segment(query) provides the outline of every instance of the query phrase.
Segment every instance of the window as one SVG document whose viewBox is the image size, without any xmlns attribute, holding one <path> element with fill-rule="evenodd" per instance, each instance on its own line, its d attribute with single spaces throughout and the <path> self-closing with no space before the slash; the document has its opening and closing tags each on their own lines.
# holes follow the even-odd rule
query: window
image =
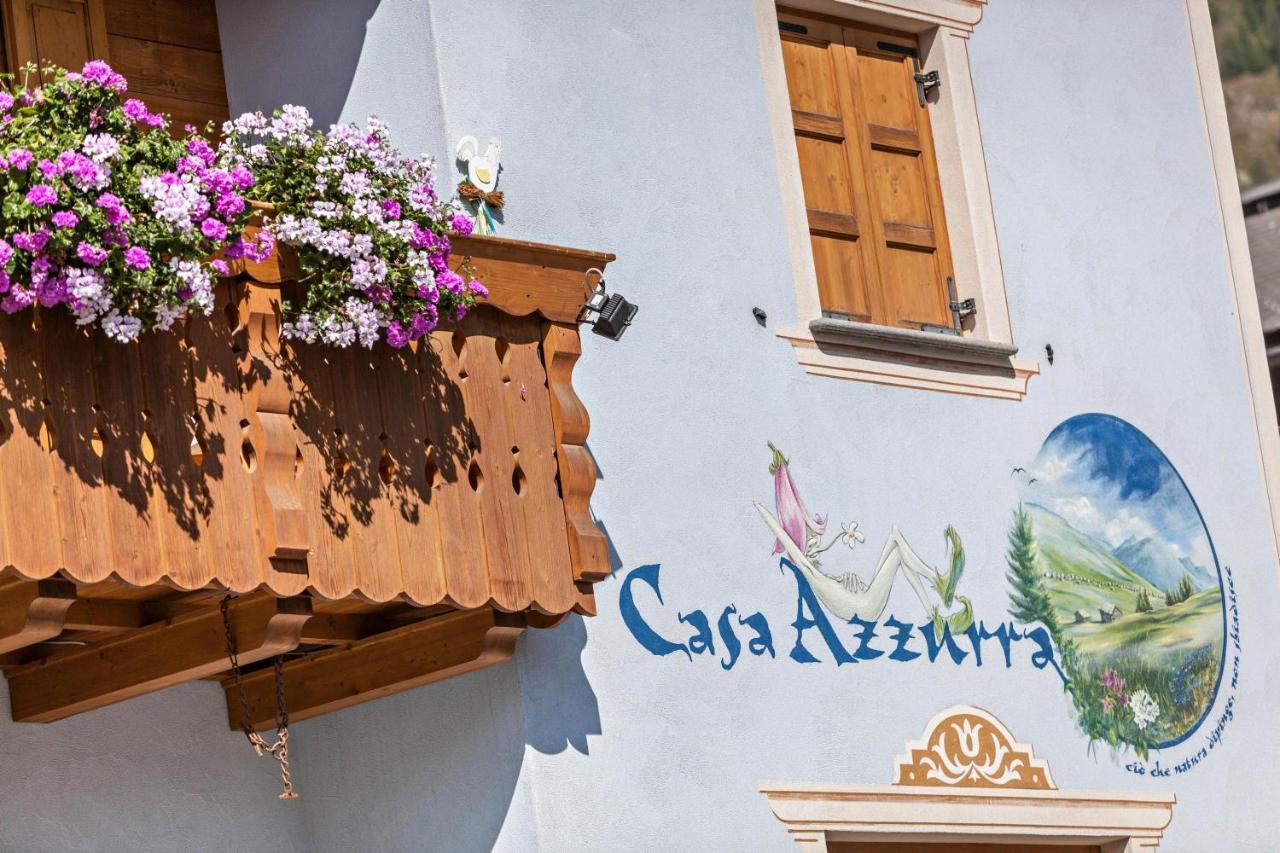
<svg viewBox="0 0 1280 853">
<path fill-rule="evenodd" d="M 803 367 L 814 375 L 1015 400 L 1021 399 L 1038 363 L 1016 359 L 968 55 L 968 43 L 987 0 L 792 0 L 805 10 L 773 6 L 774 0 L 755 0 L 763 73 L 800 323 L 779 328 L 778 335 L 792 344 Z"/>
<path fill-rule="evenodd" d="M 925 86 L 917 81 L 919 48 L 915 36 L 784 13 L 778 16 L 783 56 L 823 316 L 922 330 L 953 328 L 949 284 L 953 276 Z"/>
</svg>

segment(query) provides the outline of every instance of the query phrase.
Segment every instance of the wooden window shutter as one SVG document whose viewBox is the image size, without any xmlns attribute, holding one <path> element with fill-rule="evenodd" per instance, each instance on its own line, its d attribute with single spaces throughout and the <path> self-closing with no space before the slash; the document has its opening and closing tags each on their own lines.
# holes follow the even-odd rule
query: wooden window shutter
<svg viewBox="0 0 1280 853">
<path fill-rule="evenodd" d="M 89 59 L 108 59 L 108 48 L 104 0 L 0 0 L 6 45 L 4 53 L 8 61 L 8 70 L 16 72 L 27 63 L 52 63 L 78 71 Z"/>
<path fill-rule="evenodd" d="M 910 328 L 952 324 L 947 279 L 953 275 L 928 109 L 920 104 L 915 75 L 917 42 L 913 36 L 780 12 L 780 31 L 822 309 L 857 320 Z"/>
<path fill-rule="evenodd" d="M 216 130 L 229 117 L 215 0 L 2 0 L 4 47 L 0 51 L 0 69 L 15 71 L 28 62 L 52 63 L 78 71 L 88 59 L 104 59 L 129 80 L 130 89 L 126 96 L 142 98 L 151 109 L 171 115 L 170 132 L 181 137 L 187 123 L 202 129 L 212 121 Z"/>
<path fill-rule="evenodd" d="M 861 231 L 871 215 L 859 166 L 857 123 L 852 103 L 851 74 L 841 28 L 838 24 L 806 20 L 798 28 L 780 30 L 812 247 L 823 308 L 869 322 L 879 311 L 875 252 L 866 246 Z"/>
</svg>

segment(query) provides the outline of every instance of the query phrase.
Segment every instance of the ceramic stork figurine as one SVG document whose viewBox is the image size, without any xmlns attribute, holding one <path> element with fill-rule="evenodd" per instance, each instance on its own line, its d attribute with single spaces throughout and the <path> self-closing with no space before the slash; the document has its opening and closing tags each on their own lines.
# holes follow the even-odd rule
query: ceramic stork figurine
<svg viewBox="0 0 1280 853">
<path fill-rule="evenodd" d="M 477 138 L 469 135 L 459 140 L 456 149 L 456 159 L 466 167 L 467 176 L 458 186 L 460 197 L 476 204 L 476 234 L 491 234 L 496 229 L 491 210 L 501 210 L 504 205 L 503 194 L 496 190 L 500 169 L 501 141 L 495 138 L 490 139 L 486 149 L 481 154 Z"/>
</svg>

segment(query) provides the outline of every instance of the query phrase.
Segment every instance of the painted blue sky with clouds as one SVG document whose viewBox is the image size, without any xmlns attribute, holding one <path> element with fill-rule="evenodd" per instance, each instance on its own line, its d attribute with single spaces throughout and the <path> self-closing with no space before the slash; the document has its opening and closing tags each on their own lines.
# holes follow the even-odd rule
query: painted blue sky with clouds
<svg viewBox="0 0 1280 853">
<path fill-rule="evenodd" d="M 1141 431 L 1117 417 L 1101 414 L 1082 414 L 1063 422 L 1050 433 L 1033 463 L 1025 467 L 1023 499 L 1047 507 L 1069 521 L 1075 527 L 1114 549 L 1130 537 L 1160 539 L 1180 556 L 1186 556 L 1216 577 L 1218 571 L 1208 533 L 1185 484 L 1163 452 Z"/>
</svg>

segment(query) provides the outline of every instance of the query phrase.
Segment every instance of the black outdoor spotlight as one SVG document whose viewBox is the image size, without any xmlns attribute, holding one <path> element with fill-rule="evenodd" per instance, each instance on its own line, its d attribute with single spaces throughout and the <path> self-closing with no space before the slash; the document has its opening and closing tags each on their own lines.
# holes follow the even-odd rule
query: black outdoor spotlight
<svg viewBox="0 0 1280 853">
<path fill-rule="evenodd" d="M 617 341 L 621 338 L 626 329 L 632 322 L 638 310 L 638 306 L 616 293 L 612 294 L 607 293 L 605 280 L 601 270 L 594 268 L 585 273 L 589 284 L 593 274 L 598 278 L 594 292 L 583 306 L 579 321 L 585 322 L 590 314 L 596 315 L 591 327 L 595 333 Z"/>
</svg>

